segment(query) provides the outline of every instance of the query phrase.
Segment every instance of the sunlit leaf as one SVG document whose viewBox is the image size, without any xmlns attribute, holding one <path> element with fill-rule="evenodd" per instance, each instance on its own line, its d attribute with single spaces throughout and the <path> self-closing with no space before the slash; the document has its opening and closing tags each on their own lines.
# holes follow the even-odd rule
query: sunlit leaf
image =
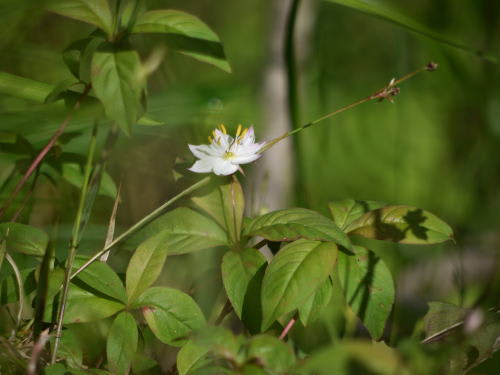
<svg viewBox="0 0 500 375">
<path fill-rule="evenodd" d="M 250 338 L 247 345 L 247 360 L 256 362 L 266 369 L 271 371 L 271 373 L 282 374 L 295 363 L 295 357 L 292 348 L 285 343 L 274 336 L 264 335 L 257 335 Z"/>
<path fill-rule="evenodd" d="M 395 296 L 394 285 L 391 274 L 385 263 L 372 252 L 364 248 L 356 246 L 354 251 L 354 255 L 349 255 L 339 251 L 337 268 L 339 277 L 347 303 L 362 322 L 374 339 L 379 339 L 383 333 L 386 323 L 391 311 Z"/>
<path fill-rule="evenodd" d="M 331 242 L 324 243 L 316 241 L 298 240 L 282 248 L 274 258 L 267 269 L 263 280 L 262 291 L 263 322 L 262 329 L 266 329 L 280 316 L 296 309 L 308 300 L 328 277 L 334 266 L 337 258 L 337 246 Z"/>
<path fill-rule="evenodd" d="M 134 307 L 140 307 L 149 326 L 157 338 L 161 341 L 169 345 L 176 346 L 182 346 L 187 340 L 187 335 L 192 331 L 202 328 L 205 324 L 205 319 L 202 312 L 194 300 L 188 295 L 178 290 L 164 287 L 153 287 L 145 291 L 139 298 L 134 305 Z"/>
<path fill-rule="evenodd" d="M 223 48 L 218 37 L 209 27 L 196 17 L 190 14 L 181 11 L 164 9 L 148 11 L 139 16 L 132 30 L 133 33 L 153 33 L 164 34 L 166 40 L 169 46 L 178 50 L 183 53 L 201 61 L 211 64 L 229 73 L 231 69 L 225 57 Z"/>
<path fill-rule="evenodd" d="M 179 350 L 177 357 L 176 364 L 179 375 L 187 375 L 193 372 L 207 364 L 209 360 L 206 358 L 206 354 L 209 352 L 210 348 L 205 345 L 200 345 L 196 343 L 192 340 L 190 340 Z"/>
<path fill-rule="evenodd" d="M 348 225 L 346 229 L 346 233 L 358 235 L 368 238 L 410 244 L 433 244 L 443 242 L 453 238 L 453 232 L 449 225 L 431 213 L 418 208 L 407 206 L 387 206 L 376 210 L 368 212 Z"/>
<path fill-rule="evenodd" d="M 6 72 L 0 72 L 0 93 L 29 100 L 40 103 L 43 103 L 54 87 L 45 83 L 14 75 Z"/>
<path fill-rule="evenodd" d="M 138 339 L 138 333 L 136 321 L 132 315 L 128 312 L 124 311 L 119 314 L 114 320 L 109 332 L 106 343 L 106 350 L 109 368 L 112 373 L 117 375 L 128 374 L 132 360 L 137 349 Z"/>
<path fill-rule="evenodd" d="M 167 235 L 161 234 L 152 237 L 143 242 L 135 251 L 128 265 L 126 273 L 126 289 L 129 302 L 135 301 L 159 276 L 167 258 L 168 250 L 164 240 Z"/>
<path fill-rule="evenodd" d="M 111 36 L 113 32 L 113 17 L 107 0 L 60 0 L 56 1 L 53 1 L 49 4 L 48 9 L 53 12 L 63 16 L 71 18 L 97 26 L 106 32 L 108 36 Z"/>
<path fill-rule="evenodd" d="M 346 234 L 340 230 L 334 222 L 326 217 L 314 211 L 301 208 L 291 208 L 272 212 L 258 217 L 254 219 L 246 225 L 244 233 L 248 236 L 259 236 L 272 241 L 293 241 L 300 238 L 305 238 L 311 240 L 331 241 L 350 249 L 352 246 L 350 241 Z"/>
<path fill-rule="evenodd" d="M 380 202 L 372 201 L 362 201 L 350 199 L 346 199 L 340 201 L 330 202 L 328 206 L 331 215 L 334 221 L 340 229 L 344 230 L 351 222 L 357 219 L 367 212 L 373 210 L 383 207 L 385 204 Z"/>
<path fill-rule="evenodd" d="M 229 184 L 221 185 L 219 188 L 221 195 L 223 213 L 229 237 L 233 243 L 239 243 L 242 226 L 245 203 L 243 191 L 240 183 L 236 180 L 232 180 Z"/>
</svg>

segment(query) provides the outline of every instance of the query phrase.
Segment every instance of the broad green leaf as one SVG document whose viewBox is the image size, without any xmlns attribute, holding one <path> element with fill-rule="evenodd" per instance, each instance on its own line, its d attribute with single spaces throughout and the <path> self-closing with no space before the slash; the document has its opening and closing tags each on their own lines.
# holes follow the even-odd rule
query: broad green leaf
<svg viewBox="0 0 500 375">
<path fill-rule="evenodd" d="M 136 124 L 138 119 L 141 115 L 142 108 L 141 101 L 141 96 L 144 85 L 144 78 L 141 72 L 141 64 L 139 56 L 136 51 L 129 49 L 123 49 L 115 46 L 109 43 L 103 43 L 93 55 L 91 68 L 93 73 L 91 78 L 94 91 L 96 96 L 103 104 L 106 114 L 109 118 L 117 123 L 126 134 L 130 134 L 132 126 Z"/>
<path fill-rule="evenodd" d="M 117 316 L 113 322 L 110 329 L 106 344 L 106 350 L 109 370 L 114 374 L 120 375 L 123 374 L 128 374 L 131 366 L 131 363 L 137 349 L 138 339 L 138 333 L 136 321 L 132 315 L 128 312 L 124 311 Z"/>
<path fill-rule="evenodd" d="M 353 9 L 369 15 L 377 17 L 403 27 L 409 30 L 425 36 L 445 44 L 496 63 L 499 61 L 495 56 L 488 56 L 474 48 L 463 44 L 449 37 L 434 31 L 428 27 L 408 16 L 407 16 L 394 7 L 381 0 L 326 0 L 333 3 Z"/>
<path fill-rule="evenodd" d="M 308 357 L 298 368 L 290 371 L 290 375 L 311 375 L 352 374 L 350 373 L 363 374 L 392 375 L 397 374 L 410 375 L 399 357 L 399 353 L 395 350 L 390 348 L 383 343 L 374 342 L 366 340 L 358 340 L 348 339 L 321 350 Z"/>
<path fill-rule="evenodd" d="M 37 228 L 28 225 L 11 222 L 13 223 L 0 223 L 0 239 L 5 239 L 6 243 L 6 250 L 9 252 L 19 252 L 30 255 L 43 256 L 48 243 L 48 235 L 43 231 Z"/>
<path fill-rule="evenodd" d="M 164 34 L 167 42 L 171 47 L 176 49 L 183 53 L 201 61 L 211 64 L 227 72 L 232 71 L 225 57 L 223 48 L 218 37 L 209 27 L 196 17 L 190 14 L 181 11 L 164 9 L 162 10 L 154 10 L 145 12 L 138 17 L 132 31 L 134 33 L 153 33 Z"/>
<path fill-rule="evenodd" d="M 239 252 L 230 251 L 225 254 L 222 261 L 222 278 L 225 290 L 234 310 L 238 317 L 242 318 L 242 315 L 245 299 L 249 290 L 253 278 L 258 277 L 257 273 L 264 268 L 267 262 L 264 256 L 257 249 L 246 249 Z"/>
<path fill-rule="evenodd" d="M 65 324 L 74 323 L 82 323 L 91 322 L 103 319 L 112 315 L 125 307 L 125 305 L 119 302 L 113 301 L 97 296 L 90 292 L 80 288 L 73 284 L 70 284 L 69 292 L 64 320 Z M 54 318 L 54 304 L 52 300 L 48 300 L 45 312 L 44 319 L 47 322 L 52 322 Z M 56 291 L 60 288 L 56 287 Z"/>
<path fill-rule="evenodd" d="M 220 186 L 224 186 L 228 182 L 221 182 L 224 181 L 220 178 L 216 178 L 212 177 L 212 181 L 211 184 L 193 193 L 191 199 L 196 206 L 201 209 L 209 215 L 223 228 L 227 230 L 226 223 L 223 210 L 222 195 L 221 196 Z"/>
<path fill-rule="evenodd" d="M 182 346 L 187 340 L 187 335 L 194 330 L 202 328 L 205 324 L 205 319 L 202 312 L 194 300 L 188 295 L 178 290 L 164 287 L 154 287 L 146 290 L 139 298 L 133 306 L 141 308 L 145 319 L 148 325 L 157 338 L 161 341 L 169 345 L 176 346 Z"/>
<path fill-rule="evenodd" d="M 3 94 L 25 99 L 40 103 L 43 103 L 53 89 L 51 85 L 41 82 L 18 76 L 4 72 L 0 72 L 0 94 Z"/>
<path fill-rule="evenodd" d="M 439 302 L 429 302 L 429 310 L 425 316 L 424 319 L 425 330 L 426 336 L 431 336 L 442 331 L 443 330 L 449 328 L 455 324 L 463 321 L 466 316 L 470 313 L 470 309 L 465 309 L 452 304 Z"/>
<path fill-rule="evenodd" d="M 246 227 L 244 233 L 248 236 L 259 236 L 272 241 L 293 241 L 302 238 L 321 241 L 332 241 L 348 249 L 352 249 L 352 245 L 346 234 L 340 230 L 334 222 L 326 217 L 314 211 L 301 208 L 291 208 L 272 212 L 258 217 L 252 220 Z"/>
<path fill-rule="evenodd" d="M 273 259 L 266 271 L 262 284 L 263 330 L 267 329 L 277 318 L 296 309 L 308 300 L 328 277 L 336 262 L 338 250 L 336 245 L 331 242 L 323 243 L 318 241 L 298 240 L 282 248 Z"/>
<path fill-rule="evenodd" d="M 321 312 L 328 304 L 332 296 L 332 292 L 333 288 L 331 279 L 328 277 L 313 295 L 309 297 L 309 299 L 300 306 L 298 310 L 299 312 L 299 317 L 303 325 L 306 326 L 311 322 L 318 318 L 318 316 Z"/>
<path fill-rule="evenodd" d="M 389 270 L 383 261 L 372 252 L 364 248 L 356 246 L 354 251 L 354 255 L 348 255 L 339 251 L 337 270 L 344 293 L 346 301 L 351 308 L 371 334 L 374 339 L 379 339 L 383 333 L 386 322 L 390 314 L 394 300 L 395 294 L 393 281 Z"/>
<path fill-rule="evenodd" d="M 224 217 L 227 230 L 232 243 L 236 244 L 239 242 L 241 233 L 244 211 L 245 204 L 243 191 L 240 183 L 236 180 L 231 180 L 230 184 L 221 185 L 219 188 L 221 195 L 222 204 Z"/>
<path fill-rule="evenodd" d="M 89 265 L 85 270 L 78 274 L 76 279 L 81 281 L 97 291 L 127 304 L 127 295 L 126 290 L 120 278 L 108 264 L 98 261 L 96 261 Z M 82 266 L 89 258 L 84 257 L 77 257 L 74 262 L 73 266 L 75 270 Z"/>
<path fill-rule="evenodd" d="M 55 363 L 57 364 L 50 365 L 43 368 L 43 375 L 66 375 L 67 371 L 67 370 L 66 366 L 60 363 Z"/>
<path fill-rule="evenodd" d="M 280 374 L 283 373 L 295 363 L 295 357 L 291 347 L 276 337 L 262 334 L 250 338 L 247 345 L 247 359 L 248 361 L 257 363 L 272 373 Z"/>
<path fill-rule="evenodd" d="M 449 225 L 431 213 L 418 208 L 407 206 L 387 206 L 382 208 L 369 212 L 354 221 L 346 228 L 346 232 L 351 235 L 359 235 L 367 238 L 409 244 L 433 244 L 442 242 L 453 239 L 453 232 Z"/>
<path fill-rule="evenodd" d="M 158 362 L 148 356 L 140 351 L 137 351 L 135 354 L 131 364 L 132 368 L 132 373 L 134 374 L 138 373 L 137 374 L 145 372 L 154 368 L 158 368 L 159 366 Z"/>
<path fill-rule="evenodd" d="M 163 245 L 167 247 L 169 254 L 182 254 L 228 244 L 226 233 L 214 221 L 192 209 L 185 207 L 180 207 L 169 212 L 155 220 L 144 228 L 140 232 L 134 240 L 152 237 L 163 233 Z"/>
<path fill-rule="evenodd" d="M 51 11 L 60 15 L 88 23 L 98 27 L 105 31 L 108 36 L 113 35 L 113 17 L 107 0 L 60 0 L 58 1 L 54 1 L 50 3 L 48 9 Z"/>
<path fill-rule="evenodd" d="M 187 375 L 196 370 L 204 366 L 209 362 L 206 356 L 210 349 L 208 346 L 196 344 L 193 340 L 189 340 L 179 351 L 177 357 L 176 364 L 179 375 Z"/>
<path fill-rule="evenodd" d="M 137 248 L 129 262 L 126 273 L 126 289 L 129 303 L 134 302 L 159 276 L 164 265 L 167 257 L 168 248 L 165 243 L 165 234 L 161 233 L 146 240 Z"/>
<path fill-rule="evenodd" d="M 328 206 L 332 217 L 334 221 L 340 229 L 344 230 L 351 222 L 357 219 L 367 212 L 373 210 L 383 207 L 386 205 L 385 203 L 373 201 L 362 201 L 350 199 L 344 199 L 346 200 L 337 201 L 329 203 Z"/>
<path fill-rule="evenodd" d="M 237 364 L 241 364 L 245 361 L 245 357 L 243 347 L 245 340 L 244 336 L 240 335 L 236 335 L 230 330 L 221 326 L 205 326 L 204 328 L 193 333 L 192 340 L 194 344 L 200 347 L 205 347 L 209 349 L 212 358 L 223 358 Z"/>
</svg>

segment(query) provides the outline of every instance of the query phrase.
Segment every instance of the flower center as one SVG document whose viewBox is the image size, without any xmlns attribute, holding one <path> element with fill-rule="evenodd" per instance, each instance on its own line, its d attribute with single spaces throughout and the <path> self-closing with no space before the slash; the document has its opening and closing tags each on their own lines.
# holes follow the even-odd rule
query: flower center
<svg viewBox="0 0 500 375">
<path fill-rule="evenodd" d="M 233 152 L 229 151 L 226 151 L 223 156 L 224 159 L 229 160 L 227 159 L 231 159 L 235 156 Z"/>
</svg>

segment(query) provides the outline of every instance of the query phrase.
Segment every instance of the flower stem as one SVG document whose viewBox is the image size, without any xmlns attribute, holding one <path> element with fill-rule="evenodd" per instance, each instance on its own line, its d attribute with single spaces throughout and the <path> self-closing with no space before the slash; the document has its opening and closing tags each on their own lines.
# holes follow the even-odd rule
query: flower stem
<svg viewBox="0 0 500 375">
<path fill-rule="evenodd" d="M 51 364 L 55 363 L 60 342 L 63 323 L 69 290 L 71 272 L 79 243 L 82 218 L 87 198 L 88 187 L 91 174 L 94 154 L 96 146 L 97 136 L 97 124 L 94 128 L 91 138 L 84 173 L 84 179 L 81 191 L 76 217 L 73 226 L 68 257 L 66 263 L 65 276 L 62 288 L 62 293 L 58 310 L 56 332 L 53 353 L 52 351 Z"/>
<path fill-rule="evenodd" d="M 111 248 L 131 235 L 148 223 L 157 217 L 169 206 L 181 198 L 202 187 L 208 184 L 210 180 L 210 176 L 205 178 L 190 186 L 144 217 L 111 242 L 103 247 L 103 249 L 98 252 L 73 273 L 70 278 L 71 280 L 84 270 L 91 264 L 97 260 L 106 253 L 111 250 Z"/>
<path fill-rule="evenodd" d="M 432 71 L 437 68 L 437 64 L 430 62 L 423 67 L 412 72 L 396 80 L 391 81 L 391 83 L 372 94 L 364 98 L 347 105 L 327 114 L 300 127 L 286 133 L 266 143 L 258 152 L 262 153 L 289 136 L 293 135 L 302 131 L 307 128 L 317 124 L 323 121 L 366 102 L 374 100 L 381 100 L 386 99 L 391 100 L 391 97 L 395 95 L 399 92 L 396 86 L 397 85 L 411 78 L 417 74 L 424 71 Z"/>
<path fill-rule="evenodd" d="M 289 332 L 293 327 L 297 320 L 295 317 L 291 319 L 290 320 L 285 327 L 279 337 L 280 340 L 282 340 L 286 337 Z"/>
</svg>

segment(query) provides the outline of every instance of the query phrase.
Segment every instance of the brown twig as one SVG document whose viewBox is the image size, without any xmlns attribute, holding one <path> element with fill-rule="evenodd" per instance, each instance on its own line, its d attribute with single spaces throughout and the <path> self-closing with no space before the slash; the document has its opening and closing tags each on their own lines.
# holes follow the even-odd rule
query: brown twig
<svg viewBox="0 0 500 375">
<path fill-rule="evenodd" d="M 282 332 L 279 337 L 280 340 L 282 340 L 286 337 L 289 332 L 293 327 L 297 320 L 296 317 L 293 317 L 287 324 L 284 328 Z"/>
</svg>

